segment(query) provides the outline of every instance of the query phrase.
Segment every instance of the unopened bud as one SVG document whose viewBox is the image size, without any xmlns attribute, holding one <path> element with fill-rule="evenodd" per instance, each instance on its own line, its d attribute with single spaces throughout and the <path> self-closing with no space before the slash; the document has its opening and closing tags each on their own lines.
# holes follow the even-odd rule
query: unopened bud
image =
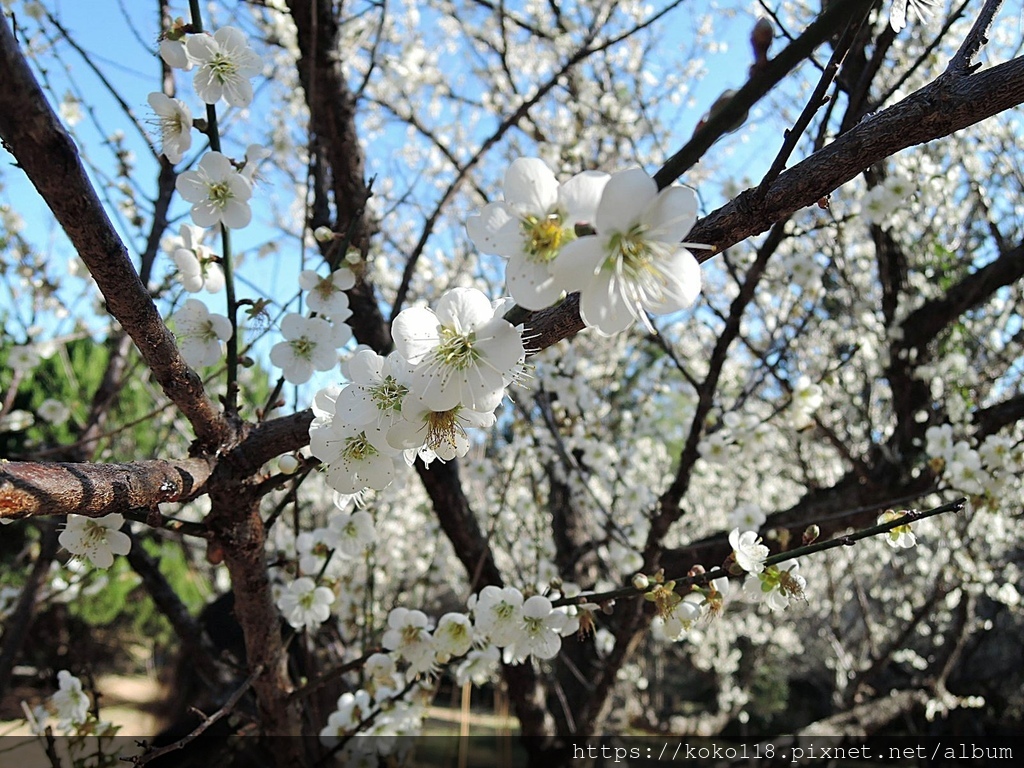
<svg viewBox="0 0 1024 768">
<path fill-rule="evenodd" d="M 699 564 L 692 566 L 688 573 L 688 576 L 695 577 L 703 574 L 707 571 L 705 569 L 702 565 Z"/>
<path fill-rule="evenodd" d="M 325 243 L 332 241 L 334 238 L 334 233 L 328 226 L 319 226 L 314 231 L 314 237 L 318 242 Z"/>
<path fill-rule="evenodd" d="M 820 529 L 818 525 L 814 524 L 808 526 L 804 532 L 802 538 L 802 544 L 806 546 L 814 542 L 820 535 Z"/>
<path fill-rule="evenodd" d="M 632 586 L 638 590 L 646 590 L 649 586 L 650 582 L 647 576 L 642 573 L 637 573 L 632 578 Z"/>
<path fill-rule="evenodd" d="M 709 109 L 707 117 L 702 123 L 711 121 L 719 115 L 731 102 L 737 91 L 729 89 L 722 93 Z M 748 113 L 745 111 L 730 124 L 723 129 L 723 133 L 730 133 L 739 129 L 747 119 Z"/>
<path fill-rule="evenodd" d="M 752 30 L 750 40 L 753 50 L 755 63 L 760 64 L 767 62 L 767 54 L 773 41 L 774 35 L 774 29 L 772 24 L 766 17 L 760 17 L 755 24 Z"/>
<path fill-rule="evenodd" d="M 290 454 L 286 454 L 279 457 L 277 461 L 279 471 L 285 474 L 292 474 L 298 470 L 299 463 L 295 456 Z"/>
</svg>

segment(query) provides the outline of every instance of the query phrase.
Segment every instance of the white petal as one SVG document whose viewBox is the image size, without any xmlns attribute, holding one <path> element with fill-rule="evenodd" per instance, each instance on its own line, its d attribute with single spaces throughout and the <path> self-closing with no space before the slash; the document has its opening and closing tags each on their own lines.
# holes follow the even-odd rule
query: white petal
<svg viewBox="0 0 1024 768">
<path fill-rule="evenodd" d="M 412 364 L 417 364 L 428 353 L 440 343 L 438 319 L 434 312 L 424 307 L 410 307 L 399 313 L 392 325 L 392 336 L 397 350 Z"/>
<path fill-rule="evenodd" d="M 647 226 L 646 237 L 671 243 L 678 243 L 688 234 L 696 220 L 697 202 L 696 194 L 689 187 L 675 186 L 661 191 L 653 202 L 646 208 L 641 217 L 641 223 Z"/>
<path fill-rule="evenodd" d="M 504 184 L 505 201 L 520 213 L 539 215 L 545 214 L 556 204 L 558 195 L 558 183 L 553 173 L 542 160 L 535 158 L 518 158 L 510 166 L 505 175 Z"/>
<path fill-rule="evenodd" d="M 598 233 L 626 232 L 638 222 L 640 216 L 650 203 L 658 194 L 657 186 L 653 179 L 640 168 L 632 168 L 612 175 L 604 189 L 597 211 L 595 224 Z"/>
<path fill-rule="evenodd" d="M 667 282 L 664 288 L 664 298 L 659 302 L 646 308 L 654 314 L 666 314 L 688 308 L 696 301 L 701 289 L 701 269 L 695 258 L 686 249 L 681 249 L 670 259 L 663 263 L 662 270 Z"/>
<path fill-rule="evenodd" d="M 596 171 L 586 171 L 571 178 L 560 187 L 559 192 L 560 205 L 564 208 L 567 214 L 567 222 L 570 226 L 579 223 L 595 223 L 597 209 L 604 189 L 610 178 L 609 174 Z"/>
</svg>

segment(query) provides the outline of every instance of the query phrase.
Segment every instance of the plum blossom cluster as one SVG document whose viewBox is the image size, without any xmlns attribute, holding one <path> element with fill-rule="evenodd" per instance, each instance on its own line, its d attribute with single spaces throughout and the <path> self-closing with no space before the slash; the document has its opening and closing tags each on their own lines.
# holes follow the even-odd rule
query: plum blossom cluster
<svg viewBox="0 0 1024 768">
<path fill-rule="evenodd" d="M 468 429 L 490 427 L 507 388 L 516 379 L 525 356 L 521 332 L 501 317 L 501 305 L 495 306 L 478 289 L 454 288 L 440 297 L 435 310 L 415 306 L 400 312 L 391 326 L 396 350 L 386 357 L 365 349 L 357 351 L 347 363 L 348 385 L 321 389 L 313 399 L 314 418 L 309 430 L 311 452 L 324 463 L 328 485 L 343 494 L 357 494 L 367 488 L 381 490 L 391 483 L 400 467 L 411 464 L 417 455 L 427 464 L 436 459 L 446 461 L 466 455 L 470 446 Z"/>
<path fill-rule="evenodd" d="M 378 765 L 378 758 L 385 758 L 384 762 L 402 764 L 404 752 L 411 745 L 400 737 L 418 735 L 421 731 L 422 721 L 426 711 L 425 702 L 430 698 L 416 695 L 420 693 L 414 686 L 411 698 L 401 696 L 407 687 L 404 675 L 396 669 L 395 661 L 389 654 L 375 653 L 368 658 L 363 669 L 365 688 L 343 693 L 337 701 L 336 708 L 319 734 L 321 744 L 333 750 L 341 740 L 354 734 L 360 737 L 349 740 L 340 752 L 345 765 Z"/>
<path fill-rule="evenodd" d="M 982 441 L 956 438 L 953 425 L 944 424 L 930 427 L 925 432 L 925 451 L 929 459 L 929 466 L 949 488 L 965 493 L 980 500 L 1013 497 L 1024 469 L 1024 446 L 1010 436 L 999 434 L 989 434 Z"/>
<path fill-rule="evenodd" d="M 689 631 L 698 620 L 716 616 L 724 609 L 725 601 L 731 590 L 729 579 L 725 576 L 712 580 L 705 586 L 696 586 L 684 594 L 679 594 L 674 581 L 664 582 L 659 576 L 655 583 L 644 595 L 644 599 L 654 604 L 657 614 L 652 624 L 654 637 L 671 642 L 677 642 L 685 639 Z M 635 587 L 645 589 L 650 585 L 646 576 L 639 574 L 632 580 Z M 697 566 L 690 572 L 696 574 L 705 572 L 701 566 Z"/>
<path fill-rule="evenodd" d="M 276 603 L 286 621 L 296 630 L 315 631 L 330 618 L 337 596 L 332 588 L 318 584 L 317 578 L 326 572 L 333 557 L 344 562 L 360 556 L 376 541 L 376 533 L 371 514 L 363 510 L 333 513 L 327 526 L 300 533 L 295 540 L 295 550 L 300 576 L 286 585 L 278 587 Z"/>
<path fill-rule="evenodd" d="M 552 171 L 538 158 L 519 158 L 510 165 L 504 180 L 504 200 L 490 203 L 466 222 L 469 236 L 482 252 L 507 257 L 506 284 L 511 297 L 524 308 L 534 310 L 551 306 L 566 292 L 580 291 L 580 314 L 585 324 L 607 337 L 620 333 L 639 321 L 653 332 L 648 313 L 663 316 L 692 306 L 701 290 L 700 265 L 687 248 L 705 247 L 681 242 L 696 221 L 696 195 L 689 187 L 673 186 L 659 191 L 656 182 L 638 167 L 610 175 L 588 170 L 559 185 Z"/>
<path fill-rule="evenodd" d="M 486 676 L 495 670 L 501 656 L 507 663 L 518 664 L 530 658 L 551 659 L 560 651 L 562 638 L 579 631 L 589 608 L 585 606 L 553 607 L 553 601 L 563 593 L 526 596 L 515 587 L 499 587 L 491 585 L 469 599 L 469 613 L 450 612 L 442 616 L 435 626 L 424 612 L 401 607 L 391 610 L 382 640 L 382 646 L 405 664 L 409 675 L 432 674 L 437 664 L 445 664 L 457 658 L 464 658 L 459 672 L 467 679 Z"/>
</svg>

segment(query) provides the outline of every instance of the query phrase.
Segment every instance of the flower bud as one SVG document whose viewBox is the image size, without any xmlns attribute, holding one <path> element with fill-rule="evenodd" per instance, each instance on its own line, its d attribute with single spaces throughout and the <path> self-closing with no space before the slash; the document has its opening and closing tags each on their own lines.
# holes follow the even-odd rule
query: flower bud
<svg viewBox="0 0 1024 768">
<path fill-rule="evenodd" d="M 648 577 L 642 573 L 637 573 L 632 578 L 632 586 L 638 590 L 646 590 L 649 586 L 650 583 Z"/>
<path fill-rule="evenodd" d="M 314 237 L 318 242 L 325 243 L 332 241 L 334 238 L 334 233 L 328 226 L 319 226 L 314 231 Z"/>
<path fill-rule="evenodd" d="M 299 463 L 295 456 L 288 454 L 284 454 L 278 458 L 277 463 L 279 471 L 285 474 L 292 474 L 296 472 L 299 466 Z"/>
<path fill-rule="evenodd" d="M 766 17 L 760 17 L 755 24 L 752 30 L 750 40 L 753 50 L 756 65 L 761 65 L 767 62 L 767 54 L 774 37 L 774 31 L 772 23 Z"/>
<path fill-rule="evenodd" d="M 806 546 L 814 542 L 820 535 L 820 529 L 818 525 L 812 524 L 805 529 L 802 539 L 802 544 Z"/>
</svg>

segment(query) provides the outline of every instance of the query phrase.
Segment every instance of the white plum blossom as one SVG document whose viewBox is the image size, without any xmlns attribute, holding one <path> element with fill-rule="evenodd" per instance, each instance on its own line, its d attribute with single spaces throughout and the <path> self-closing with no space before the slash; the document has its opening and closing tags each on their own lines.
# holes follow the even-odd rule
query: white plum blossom
<svg viewBox="0 0 1024 768">
<path fill-rule="evenodd" d="M 763 510 L 756 503 L 742 503 L 735 508 L 729 517 L 730 523 L 730 527 L 738 528 L 742 531 L 756 531 L 765 523 L 767 518 Z"/>
<path fill-rule="evenodd" d="M 210 248 L 201 243 L 205 230 L 189 224 L 182 224 L 180 231 L 181 246 L 174 249 L 172 258 L 178 270 L 177 277 L 186 291 L 194 293 L 205 290 L 211 293 L 216 293 L 223 289 L 225 281 L 224 275 Z"/>
<path fill-rule="evenodd" d="M 552 659 L 561 648 L 561 631 L 568 618 L 565 613 L 553 610 L 551 601 L 544 596 L 534 595 L 523 602 L 521 624 L 510 647 L 510 654 L 513 660 L 521 661 L 531 656 L 541 659 Z"/>
<path fill-rule="evenodd" d="M 387 650 L 393 651 L 409 663 L 409 672 L 414 675 L 432 670 L 435 654 L 434 642 L 429 629 L 428 617 L 421 611 L 399 607 L 392 610 L 388 617 L 388 630 L 384 633 L 381 643 Z"/>
<path fill-rule="evenodd" d="M 310 452 L 326 464 L 326 482 L 334 489 L 344 494 L 355 494 L 368 487 L 381 491 L 394 479 L 396 466 L 393 455 L 379 446 L 386 445 L 382 435 L 370 440 L 367 433 L 374 431 L 372 426 L 353 426 L 336 417 L 318 422 L 315 418 L 310 427 Z"/>
<path fill-rule="evenodd" d="M 933 11 L 938 5 L 937 0 L 892 0 L 892 5 L 890 11 L 890 25 L 894 32 L 899 32 L 906 26 L 907 18 L 906 19 L 908 6 L 919 22 L 924 22 L 929 12 Z"/>
<path fill-rule="evenodd" d="M 735 528 L 729 535 L 729 540 L 737 565 L 749 574 L 760 574 L 764 569 L 764 562 L 769 553 L 768 548 L 762 544 L 755 531 L 749 530 L 741 532 L 739 528 Z"/>
<path fill-rule="evenodd" d="M 329 618 L 331 605 L 334 600 L 334 593 L 328 587 L 318 586 L 312 578 L 302 577 L 296 579 L 282 591 L 277 600 L 277 605 L 285 619 L 294 629 L 314 631 Z"/>
<path fill-rule="evenodd" d="M 424 307 L 411 307 L 399 313 L 392 326 L 392 333 L 397 351 L 415 367 L 411 383 L 414 389 L 432 410 L 447 411 L 460 404 L 475 411 L 492 411 L 503 397 L 504 388 L 525 353 L 520 332 L 506 320 L 494 317 L 492 304 L 481 291 L 469 288 L 454 288 L 444 294 L 438 302 L 436 312 Z"/>
<path fill-rule="evenodd" d="M 337 701 L 336 710 L 329 716 L 327 724 L 319 733 L 321 743 L 328 748 L 333 748 L 340 739 L 348 735 L 375 710 L 369 692 L 361 689 L 354 692 L 348 691 L 342 694 Z"/>
<path fill-rule="evenodd" d="M 474 632 L 472 623 L 468 616 L 460 613 L 451 612 L 445 614 L 441 617 L 433 634 L 433 639 L 437 662 L 446 663 L 453 657 L 459 657 L 464 655 L 472 648 Z"/>
<path fill-rule="evenodd" d="M 192 142 L 192 114 L 187 104 L 179 99 L 172 98 L 161 92 L 153 92 L 148 95 L 148 103 L 157 115 L 161 136 L 161 151 L 172 165 L 180 162 L 185 152 L 190 149 Z"/>
<path fill-rule="evenodd" d="M 401 418 L 395 421 L 386 432 L 387 443 L 394 449 L 405 450 L 417 450 L 428 453 L 424 460 L 435 456 L 444 462 L 467 455 L 469 449 L 468 428 L 489 428 L 497 420 L 492 412 L 482 413 L 459 405 L 447 410 L 439 411 L 431 409 L 420 396 L 409 395 L 403 400 Z"/>
<path fill-rule="evenodd" d="M 320 317 L 308 317 L 295 313 L 290 313 L 284 317 L 281 323 L 281 331 L 285 340 L 274 345 L 270 353 L 270 360 L 276 366 L 282 369 L 285 380 L 293 384 L 302 384 L 308 381 L 315 371 L 328 371 L 338 363 L 337 349 L 345 345 L 351 337 L 351 328 L 343 323 L 333 325 Z"/>
<path fill-rule="evenodd" d="M 563 245 L 575 238 L 575 224 L 593 222 L 601 193 L 609 177 L 606 173 L 589 171 L 576 176 L 560 186 L 553 173 L 540 159 L 520 157 L 511 164 L 504 177 L 504 200 L 489 204 L 478 214 L 471 216 L 467 222 L 467 231 L 476 246 L 485 253 L 500 255 L 509 259 L 506 268 L 506 283 L 512 298 L 526 309 L 537 310 L 550 306 L 560 297 L 563 288 L 552 279 L 550 265 L 558 256 Z"/>
<path fill-rule="evenodd" d="M 306 298 L 310 310 L 328 317 L 337 323 L 347 320 L 351 315 L 348 296 L 345 292 L 355 286 L 355 277 L 351 269 L 343 267 L 332 272 L 329 276 L 323 277 L 313 270 L 303 270 L 299 276 L 299 284 L 302 289 L 309 292 Z"/>
<path fill-rule="evenodd" d="M 470 599 L 469 606 L 473 613 L 474 622 L 479 631 L 498 647 L 505 647 L 515 641 L 521 629 L 524 598 L 521 592 L 513 587 L 500 588 L 490 584 Z"/>
<path fill-rule="evenodd" d="M 356 425 L 375 425 L 385 432 L 402 417 L 402 406 L 408 392 L 413 369 L 398 352 L 392 352 L 385 358 L 368 349 L 360 349 L 346 362 L 345 371 L 351 383 L 338 394 L 336 413 L 350 423 Z"/>
<path fill-rule="evenodd" d="M 14 346 L 9 352 L 6 364 L 10 369 L 23 373 L 29 373 L 39 364 L 41 356 L 36 348 L 30 345 Z"/>
<path fill-rule="evenodd" d="M 201 227 L 211 227 L 221 223 L 228 228 L 237 229 L 245 227 L 251 222 L 251 211 L 248 202 L 252 195 L 251 182 L 238 171 L 226 156 L 216 150 L 205 153 L 195 170 L 182 173 L 176 181 L 176 188 L 183 199 L 192 204 L 191 215 L 195 224 Z"/>
<path fill-rule="evenodd" d="M 667 314 L 687 308 L 695 302 L 701 287 L 700 268 L 696 260 L 681 241 L 696 221 L 697 203 L 695 194 L 690 188 L 675 186 L 659 191 L 654 180 L 641 169 L 636 168 L 613 174 L 604 189 L 594 223 L 596 234 L 583 236 L 565 245 L 559 257 L 550 266 L 556 283 L 567 290 L 580 290 L 580 314 L 586 325 L 607 336 L 615 335 L 639 321 L 653 331 L 646 313 Z"/>
<path fill-rule="evenodd" d="M 911 525 L 908 523 L 898 526 L 888 531 L 885 537 L 886 542 L 892 549 L 913 548 L 916 544 L 916 536 L 911 530 Z M 889 509 L 882 513 L 878 518 L 877 523 L 880 525 L 892 522 L 904 516 L 906 513 Z"/>
<path fill-rule="evenodd" d="M 81 681 L 66 670 L 59 670 L 58 675 L 58 682 L 59 688 L 50 698 L 50 703 L 58 720 L 58 729 L 67 734 L 72 732 L 87 721 L 89 712 L 89 699 L 83 690 Z"/>
<path fill-rule="evenodd" d="M 66 403 L 52 398 L 47 398 L 36 408 L 39 417 L 52 425 L 57 426 L 65 423 L 71 417 L 71 409 Z"/>
<path fill-rule="evenodd" d="M 131 541 L 128 535 L 120 531 L 125 521 L 121 513 L 112 513 L 102 517 L 94 518 L 72 514 L 68 514 L 66 526 L 59 536 L 59 543 L 73 555 L 80 557 L 87 557 L 93 565 L 99 568 L 109 568 L 113 565 L 114 555 L 127 555 L 131 547 Z"/>
<path fill-rule="evenodd" d="M 229 318 L 216 314 L 211 314 L 203 302 L 191 298 L 186 300 L 180 309 L 170 317 L 177 329 L 175 334 L 181 354 L 187 364 L 194 368 L 198 368 L 212 365 L 220 361 L 221 351 L 220 341 L 229 339 L 233 333 Z"/>
<path fill-rule="evenodd" d="M 804 578 L 795 572 L 799 569 L 799 562 L 795 560 L 788 560 L 782 563 L 765 568 L 762 572 L 748 575 L 744 581 L 743 594 L 746 599 L 752 602 L 763 602 L 773 611 L 784 610 L 793 599 L 803 599 L 806 582 Z"/>
<path fill-rule="evenodd" d="M 481 686 L 487 683 L 497 671 L 501 653 L 496 645 L 489 645 L 482 649 L 469 651 L 465 659 L 460 663 L 455 672 L 456 685 L 462 686 L 470 682 L 475 685 Z"/>
<path fill-rule="evenodd" d="M 253 87 L 248 79 L 260 73 L 262 66 L 261 58 L 249 47 L 245 34 L 233 27 L 227 26 L 219 29 L 213 35 L 203 34 L 190 35 L 187 39 L 185 45 L 188 56 L 198 67 L 193 81 L 196 92 L 206 104 L 215 104 L 222 96 L 229 105 L 239 107 L 247 107 L 253 99 Z"/>
<path fill-rule="evenodd" d="M 329 542 L 339 555 L 348 558 L 358 557 L 376 540 L 376 531 L 371 513 L 364 510 L 358 510 L 349 514 L 345 513 L 337 514 L 332 517 L 328 525 Z"/>
<path fill-rule="evenodd" d="M 683 639 L 694 621 L 700 618 L 702 614 L 702 604 L 704 600 L 703 596 L 696 592 L 689 592 L 681 599 L 663 619 L 662 627 L 665 637 L 673 641 L 678 641 Z"/>
</svg>

